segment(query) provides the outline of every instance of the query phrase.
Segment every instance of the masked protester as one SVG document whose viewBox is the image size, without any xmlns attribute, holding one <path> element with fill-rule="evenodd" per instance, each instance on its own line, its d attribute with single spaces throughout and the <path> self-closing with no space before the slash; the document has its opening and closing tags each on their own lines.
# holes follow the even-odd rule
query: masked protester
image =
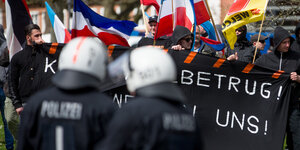
<svg viewBox="0 0 300 150">
<path fill-rule="evenodd" d="M 99 39 L 88 37 L 79 37 L 70 41 L 63 49 L 59 58 L 59 72 L 54 75 L 52 79 L 54 87 L 39 92 L 32 96 L 26 105 L 21 115 L 21 122 L 19 132 L 19 139 L 17 145 L 17 150 L 50 150 L 54 149 L 85 150 L 94 149 L 95 144 L 99 141 L 106 135 L 105 130 L 109 121 L 113 114 L 116 108 L 110 98 L 99 92 L 99 87 L 106 77 L 108 60 L 106 52 L 107 48 Z"/>
<path fill-rule="evenodd" d="M 197 144 L 201 146 L 200 141 L 197 137 L 197 127 L 196 122 L 190 111 L 183 107 L 185 101 L 185 97 L 177 85 L 172 83 L 172 81 L 176 80 L 176 69 L 175 64 L 170 56 L 161 50 L 151 47 L 141 47 L 119 58 L 125 60 L 123 61 L 114 60 L 118 63 L 124 65 L 119 65 L 121 71 L 119 71 L 115 68 L 111 71 L 118 72 L 122 72 L 126 77 L 127 88 L 131 94 L 136 96 L 136 97 L 123 106 L 120 110 L 118 110 L 109 125 L 107 136 L 97 148 L 103 150 L 139 150 L 143 149 L 156 150 L 175 150 L 190 149 L 188 150 L 198 149 Z M 113 76 L 118 76 L 117 74 Z"/>
<path fill-rule="evenodd" d="M 236 30 L 237 40 L 235 44 L 234 43 L 234 48 L 233 50 L 229 49 L 225 52 L 225 56 L 226 56 L 228 60 L 239 60 L 239 58 L 242 58 L 244 54 L 252 51 L 252 44 L 247 40 L 246 36 L 247 32 L 247 28 L 245 24 L 244 26 L 242 26 L 237 29 Z"/>
</svg>

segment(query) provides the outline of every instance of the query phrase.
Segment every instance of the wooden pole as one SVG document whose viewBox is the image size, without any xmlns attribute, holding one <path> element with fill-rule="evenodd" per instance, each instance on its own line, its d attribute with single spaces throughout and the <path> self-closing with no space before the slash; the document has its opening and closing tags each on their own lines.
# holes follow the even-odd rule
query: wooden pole
<svg viewBox="0 0 300 150">
<path fill-rule="evenodd" d="M 143 18 L 145 29 L 145 33 L 147 36 L 149 32 L 147 26 L 148 22 L 147 24 L 145 13 L 144 10 L 144 6 L 145 5 L 141 4 L 141 7 Z"/>
<path fill-rule="evenodd" d="M 215 23 L 213 18 L 208 4 L 207 5 L 207 0 L 203 0 L 208 12 L 212 22 L 216 35 L 218 41 L 222 41 L 221 40 L 219 36 L 218 31 L 217 31 Z"/>
<path fill-rule="evenodd" d="M 175 18 L 174 9 L 174 5 L 173 0 L 172 1 L 172 16 L 173 28 L 173 32 L 175 28 Z"/>
<path fill-rule="evenodd" d="M 269 0 L 267 0 L 266 3 L 264 10 L 262 21 L 262 23 L 261 23 L 259 32 L 257 42 L 255 43 L 258 43 L 261 35 L 263 23 L 264 23 L 266 9 L 268 4 Z M 252 65 L 254 63 L 257 53 L 257 46 L 255 46 L 255 50 L 254 55 L 252 62 Z"/>
</svg>

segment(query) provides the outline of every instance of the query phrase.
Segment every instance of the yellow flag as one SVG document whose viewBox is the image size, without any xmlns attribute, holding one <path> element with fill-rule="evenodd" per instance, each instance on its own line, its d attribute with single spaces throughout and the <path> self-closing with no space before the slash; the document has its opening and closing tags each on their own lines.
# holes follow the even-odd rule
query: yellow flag
<svg viewBox="0 0 300 150">
<path fill-rule="evenodd" d="M 235 31 L 238 28 L 249 23 L 256 22 L 262 20 L 264 15 L 268 0 L 235 0 L 235 1 L 230 8 L 223 22 L 222 27 L 222 31 L 226 39 L 229 44 L 231 49 L 234 49 L 234 45 L 237 40 L 237 37 Z"/>
</svg>

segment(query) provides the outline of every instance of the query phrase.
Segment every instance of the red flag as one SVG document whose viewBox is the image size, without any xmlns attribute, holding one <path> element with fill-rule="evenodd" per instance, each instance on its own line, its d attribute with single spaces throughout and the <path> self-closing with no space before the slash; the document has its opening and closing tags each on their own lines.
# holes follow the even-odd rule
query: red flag
<svg viewBox="0 0 300 150">
<path fill-rule="evenodd" d="M 157 12 L 159 12 L 161 1 L 162 0 L 140 0 L 140 3 L 144 5 L 150 5 L 154 6 Z"/>
<path fill-rule="evenodd" d="M 206 21 L 210 20 L 210 16 L 209 15 L 205 4 L 203 0 L 194 0 L 194 6 L 196 17 L 196 21 L 198 26 L 199 25 L 205 22 Z"/>
</svg>

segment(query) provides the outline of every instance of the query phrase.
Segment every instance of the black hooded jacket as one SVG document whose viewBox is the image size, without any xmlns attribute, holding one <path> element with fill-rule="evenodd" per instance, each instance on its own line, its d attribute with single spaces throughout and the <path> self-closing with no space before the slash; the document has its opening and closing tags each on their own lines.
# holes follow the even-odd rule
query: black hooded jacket
<svg viewBox="0 0 300 150">
<path fill-rule="evenodd" d="M 277 49 L 281 43 L 281 42 L 287 38 L 293 39 L 290 35 L 289 32 L 281 27 L 277 27 L 274 32 L 274 37 L 273 41 L 274 43 L 274 47 L 273 51 L 267 54 L 262 55 L 261 57 L 256 60 L 255 64 L 258 65 L 275 70 L 282 70 L 289 73 L 292 72 L 300 70 L 299 65 L 299 55 L 297 54 L 293 51 L 291 51 L 291 49 L 287 52 L 279 52 Z"/>
<path fill-rule="evenodd" d="M 300 39 L 299 35 L 300 29 L 300 23 L 298 23 L 295 29 L 296 41 L 292 43 L 291 48 L 292 50 L 298 53 L 300 53 Z"/>
<path fill-rule="evenodd" d="M 229 47 L 228 49 L 225 53 L 225 56 L 228 57 L 231 55 L 236 53 L 237 52 L 239 60 L 241 61 L 245 61 L 249 59 L 243 57 L 247 55 L 246 54 L 253 51 L 252 48 L 253 50 L 252 44 L 247 40 L 246 36 L 247 32 L 247 27 L 245 26 L 240 27 L 241 30 L 243 30 L 241 34 L 237 36 L 237 40 L 234 46 L 234 48 L 232 51 Z"/>
<path fill-rule="evenodd" d="M 178 150 L 187 149 L 192 150 L 199 149 L 198 145 L 201 146 L 201 141 L 197 137 L 198 128 L 197 128 L 195 119 L 192 115 L 190 111 L 183 107 L 184 98 L 179 88 L 174 83 L 157 83 L 159 84 L 152 85 L 138 89 L 136 98 L 125 105 L 118 111 L 115 113 L 114 117 L 110 123 L 107 136 L 99 146 L 98 149 L 105 150 L 140 150 L 144 149 L 153 150 Z"/>
<path fill-rule="evenodd" d="M 281 27 L 277 27 L 274 32 L 274 37 L 273 41 L 274 43 L 274 47 L 273 51 L 267 54 L 262 55 L 261 57 L 256 60 L 255 64 L 267 68 L 275 70 L 282 70 L 286 72 L 287 73 L 293 72 L 297 72 L 298 76 L 300 73 L 300 57 L 299 53 L 297 53 L 290 48 L 288 52 L 279 52 L 277 49 L 281 43 L 281 42 L 287 38 L 290 38 L 292 42 L 293 40 L 294 39 L 290 36 L 289 32 Z M 300 93 L 296 91 L 292 93 L 292 103 L 299 98 L 294 98 L 300 96 L 295 96 Z M 299 88 L 299 84 L 297 83 L 293 83 L 297 90 Z"/>
</svg>

